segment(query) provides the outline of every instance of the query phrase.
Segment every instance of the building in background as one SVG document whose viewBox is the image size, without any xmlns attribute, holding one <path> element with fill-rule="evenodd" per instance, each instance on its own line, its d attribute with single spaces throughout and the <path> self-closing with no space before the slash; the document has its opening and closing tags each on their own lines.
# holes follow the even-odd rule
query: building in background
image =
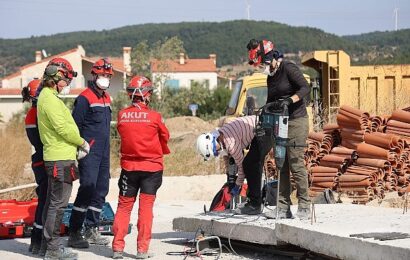
<svg viewBox="0 0 410 260">
<path fill-rule="evenodd" d="M 186 88 L 190 88 L 193 82 L 197 82 L 203 84 L 211 89 L 217 88 L 217 77 L 216 58 L 216 54 L 210 54 L 208 59 L 187 59 L 184 53 L 180 53 L 179 60 L 168 60 L 164 61 L 156 60 L 151 61 L 152 82 L 159 88 L 159 94 L 164 87 L 167 87 L 173 89 Z"/>
<path fill-rule="evenodd" d="M 43 57 L 42 51 L 35 51 L 35 62 L 20 67 L 18 71 L 12 74 L 7 76 L 2 79 L 2 86 L 0 89 L 0 111 L 3 121 L 7 122 L 13 115 L 23 109 L 23 104 L 21 101 L 21 89 L 29 83 L 33 78 L 41 78 L 45 68 L 50 60 L 57 57 L 63 58 L 69 61 L 72 65 L 74 69 L 78 74 L 71 83 L 71 88 L 70 95 L 65 96 L 68 98 L 75 98 L 82 92 L 87 85 L 88 81 L 92 79 L 91 70 L 93 63 L 101 57 L 87 57 L 84 49 L 80 44 L 76 48 L 48 57 Z M 112 57 L 108 57 L 113 65 L 114 73 L 109 90 L 107 90 L 114 99 L 118 92 L 124 89 L 127 76 L 131 73 L 131 47 L 123 47 L 123 58 Z"/>
</svg>

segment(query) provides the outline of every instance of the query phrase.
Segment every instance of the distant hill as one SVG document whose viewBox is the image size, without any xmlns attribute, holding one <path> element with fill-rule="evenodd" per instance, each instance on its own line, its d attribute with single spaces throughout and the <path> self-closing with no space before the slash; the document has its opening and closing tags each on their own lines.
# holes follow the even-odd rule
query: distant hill
<svg viewBox="0 0 410 260">
<path fill-rule="evenodd" d="M 304 52 L 323 49 L 343 49 L 352 56 L 352 60 L 359 63 L 374 63 L 375 59 L 381 63 L 410 63 L 410 49 L 409 45 L 410 29 L 393 32 L 380 32 L 351 36 L 340 37 L 315 28 L 303 27 L 296 27 L 274 22 L 238 20 L 223 22 L 187 22 L 167 24 L 148 24 L 128 26 L 110 30 L 96 31 L 85 31 L 19 39 L 0 39 L 0 65 L 6 68 L 8 74 L 16 71 L 18 67 L 34 61 L 34 51 L 45 49 L 47 53 L 56 54 L 75 47 L 80 43 L 85 49 L 88 56 L 122 56 L 122 46 L 136 46 L 139 41 L 146 40 L 151 44 L 166 37 L 178 36 L 183 42 L 190 58 L 206 57 L 211 53 L 216 53 L 218 66 L 243 63 L 246 59 L 246 45 L 250 38 L 273 40 L 278 49 L 286 53 L 295 53 L 296 61 L 299 57 L 300 52 Z M 385 61 L 380 58 L 385 50 L 387 54 Z M 4 72 L 0 71 L 0 76 Z"/>
<path fill-rule="evenodd" d="M 360 59 L 359 63 L 364 63 L 369 62 L 377 64 L 405 64 L 410 63 L 410 29 L 404 29 L 396 31 L 375 32 L 357 35 L 348 36 L 342 37 L 358 44 L 368 47 L 367 53 L 362 55 Z"/>
</svg>

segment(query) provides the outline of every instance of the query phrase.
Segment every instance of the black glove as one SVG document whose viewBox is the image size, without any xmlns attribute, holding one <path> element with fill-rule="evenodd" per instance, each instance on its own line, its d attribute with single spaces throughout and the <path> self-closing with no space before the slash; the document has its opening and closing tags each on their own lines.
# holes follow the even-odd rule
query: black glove
<svg viewBox="0 0 410 260">
<path fill-rule="evenodd" d="M 293 103 L 293 99 L 291 97 L 287 97 L 289 98 L 284 99 L 281 104 L 282 108 L 286 106 L 287 107 L 288 107 Z"/>
</svg>

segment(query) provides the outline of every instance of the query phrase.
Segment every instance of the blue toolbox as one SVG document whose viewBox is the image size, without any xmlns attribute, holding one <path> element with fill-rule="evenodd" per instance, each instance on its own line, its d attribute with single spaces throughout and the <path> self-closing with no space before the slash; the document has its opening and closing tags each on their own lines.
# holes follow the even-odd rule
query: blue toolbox
<svg viewBox="0 0 410 260">
<path fill-rule="evenodd" d="M 103 235 L 113 235 L 113 231 L 112 228 L 114 220 L 114 212 L 111 206 L 108 202 L 104 203 L 102 211 L 100 215 L 100 223 L 98 229 L 99 232 Z M 67 234 L 69 229 L 69 221 L 71 216 L 71 212 L 73 207 L 73 203 L 69 203 L 64 213 L 61 230 L 61 234 Z M 129 224 L 128 233 L 128 234 L 131 233 L 132 225 L 133 224 Z"/>
</svg>

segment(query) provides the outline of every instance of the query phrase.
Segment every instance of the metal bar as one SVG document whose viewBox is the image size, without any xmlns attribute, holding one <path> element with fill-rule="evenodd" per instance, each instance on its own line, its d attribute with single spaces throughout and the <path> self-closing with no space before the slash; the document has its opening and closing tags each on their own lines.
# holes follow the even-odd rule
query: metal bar
<svg viewBox="0 0 410 260">
<path fill-rule="evenodd" d="M 10 188 L 8 188 L 0 190 L 0 194 L 1 194 L 9 192 L 18 190 L 23 189 L 35 187 L 37 187 L 37 184 L 35 183 L 29 183 L 31 184 L 27 184 L 14 187 Z"/>
</svg>

